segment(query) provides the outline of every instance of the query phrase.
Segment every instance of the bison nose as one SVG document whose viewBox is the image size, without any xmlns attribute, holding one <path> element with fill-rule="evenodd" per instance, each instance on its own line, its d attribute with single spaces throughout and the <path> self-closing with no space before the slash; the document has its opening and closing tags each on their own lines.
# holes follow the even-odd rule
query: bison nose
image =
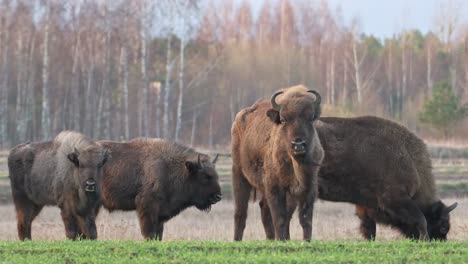
<svg viewBox="0 0 468 264">
<path fill-rule="evenodd" d="M 90 178 L 89 177 L 86 181 L 86 186 L 85 191 L 88 192 L 95 192 L 96 190 L 96 183 L 94 179 Z"/>
<path fill-rule="evenodd" d="M 306 146 L 307 146 L 305 141 L 304 140 L 300 138 L 296 138 L 295 140 L 291 142 L 291 147 L 295 155 L 300 155 L 306 153 Z"/>
<path fill-rule="evenodd" d="M 215 195 L 214 196 L 212 199 L 212 204 L 214 204 L 220 201 L 221 201 L 222 197 L 222 195 L 223 194 L 219 193 Z"/>
</svg>

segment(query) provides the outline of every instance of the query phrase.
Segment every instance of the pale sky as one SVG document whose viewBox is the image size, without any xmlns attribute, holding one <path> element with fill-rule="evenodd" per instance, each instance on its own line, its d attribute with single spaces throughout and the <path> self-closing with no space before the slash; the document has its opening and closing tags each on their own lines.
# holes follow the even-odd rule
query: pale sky
<svg viewBox="0 0 468 264">
<path fill-rule="evenodd" d="M 405 29 L 418 29 L 425 33 L 430 30 L 434 30 L 435 17 L 441 9 L 441 5 L 452 5 L 457 6 L 456 10 L 458 10 L 461 24 L 468 24 L 468 1 L 464 0 L 385 0 L 328 0 L 331 6 L 341 5 L 346 21 L 349 22 L 352 17 L 356 16 L 360 18 L 362 32 L 371 33 L 379 37 L 390 37 L 395 33 Z"/>
<path fill-rule="evenodd" d="M 434 29 L 434 17 L 440 9 L 441 4 L 446 6 L 451 4 L 459 7 L 458 9 L 460 20 L 460 24 L 468 25 L 468 0 L 327 0 L 332 11 L 340 4 L 346 24 L 349 25 L 353 17 L 358 17 L 360 22 L 361 31 L 368 34 L 372 34 L 381 38 L 386 37 L 390 37 L 395 33 L 401 32 L 404 29 L 418 29 L 424 33 Z M 257 13 L 263 3 L 263 0 L 250 0 L 252 4 L 254 13 Z M 236 0 L 237 3 L 243 0 Z M 309 0 L 318 2 L 319 0 Z"/>
</svg>

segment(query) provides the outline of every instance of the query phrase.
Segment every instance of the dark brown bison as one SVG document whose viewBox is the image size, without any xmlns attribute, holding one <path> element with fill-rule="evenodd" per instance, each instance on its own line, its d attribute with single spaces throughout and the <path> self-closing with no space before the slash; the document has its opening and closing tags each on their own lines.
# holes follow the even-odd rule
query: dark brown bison
<svg viewBox="0 0 468 264">
<path fill-rule="evenodd" d="M 320 114 L 320 96 L 316 91 L 310 90 L 303 86 L 290 87 L 287 91 L 277 91 L 271 98 L 271 102 L 264 100 L 258 102 L 253 105 L 240 111 L 237 115 L 231 129 L 233 169 L 233 190 L 235 201 L 235 227 L 234 240 L 241 240 L 245 226 L 249 196 L 253 188 L 263 196 L 261 203 L 263 209 L 262 220 L 265 225 L 268 239 L 289 240 L 289 222 L 298 201 L 299 208 L 300 223 L 303 229 L 303 239 L 311 240 L 313 208 L 317 193 L 317 173 L 324 154 L 319 139 L 313 125 Z"/>
<path fill-rule="evenodd" d="M 376 222 L 389 225 L 401 231 L 405 236 L 415 239 L 432 239 L 445 240 L 450 227 L 449 220 L 449 213 L 458 205 L 445 206 L 436 195 L 435 185 L 430 158 L 425 143 L 406 128 L 394 122 L 376 117 L 367 116 L 354 118 L 321 118 L 316 123 L 316 129 L 325 152 L 325 156 L 319 172 L 319 199 L 338 202 L 349 202 L 357 205 L 356 213 L 361 220 L 360 231 L 366 239 L 375 239 L 376 231 Z"/>
<path fill-rule="evenodd" d="M 397 228 L 405 235 L 410 238 L 445 240 L 450 227 L 449 220 L 449 213 L 456 207 L 457 203 L 450 206 L 444 205 L 437 196 L 430 157 L 424 142 L 406 128 L 394 122 L 376 117 L 367 116 L 354 118 L 321 118 L 316 126 L 325 154 L 319 174 L 319 198 L 332 201 L 353 203 L 357 205 L 357 214 L 361 220 L 361 231 L 365 238 L 374 240 L 376 233 L 376 222 L 390 225 Z"/>
<path fill-rule="evenodd" d="M 113 158 L 104 168 L 104 173 L 101 188 L 101 197 L 103 206 L 110 211 L 117 210 L 136 210 L 140 221 L 141 234 L 147 239 L 162 239 L 164 223 L 188 207 L 193 206 L 204 211 L 209 211 L 212 205 L 221 200 L 221 193 L 218 176 L 214 167 L 217 157 L 211 162 L 207 155 L 198 153 L 189 148 L 159 139 L 138 138 L 126 143 L 120 143 L 108 141 L 100 141 L 100 143 L 109 148 Z"/>
<path fill-rule="evenodd" d="M 76 239 L 79 235 L 83 238 L 96 239 L 97 235 L 95 223 L 95 210 L 99 204 L 98 186 L 102 171 L 102 167 L 107 158 L 107 152 L 105 148 L 79 133 L 71 131 L 63 131 L 52 141 L 22 144 L 12 149 L 8 158 L 8 163 L 13 199 L 16 208 L 18 235 L 21 240 L 31 239 L 31 223 L 45 205 L 57 205 L 61 210 L 61 214 L 65 227 L 67 238 Z"/>
</svg>

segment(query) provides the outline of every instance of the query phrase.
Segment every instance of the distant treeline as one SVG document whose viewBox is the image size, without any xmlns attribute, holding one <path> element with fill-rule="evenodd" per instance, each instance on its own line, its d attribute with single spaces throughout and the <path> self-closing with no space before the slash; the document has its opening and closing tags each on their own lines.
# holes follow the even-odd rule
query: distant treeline
<svg viewBox="0 0 468 264">
<path fill-rule="evenodd" d="M 345 10 L 331 8 L 326 1 L 289 0 L 265 1 L 258 14 L 253 15 L 249 1 L 182 0 L 128 1 L 22 0 L 0 2 L 0 145 L 7 147 L 19 142 L 49 139 L 63 129 L 79 130 L 94 138 L 123 140 L 138 136 L 162 137 L 197 146 L 227 145 L 230 140 L 230 125 L 237 111 L 261 98 L 267 98 L 278 88 L 302 83 L 321 92 L 324 103 L 352 114 L 373 114 L 397 120 L 420 134 L 438 136 L 419 122 L 418 117 L 424 98 L 430 96 L 434 82 L 447 81 L 459 100 L 468 101 L 468 29 L 463 27 L 455 9 L 436 17 L 434 31 L 424 34 L 416 30 L 404 30 L 390 38 L 381 40 L 371 35 L 360 34 L 358 22 L 345 23 L 342 14 Z M 454 134 L 461 136 L 468 126 L 460 124 Z"/>
</svg>

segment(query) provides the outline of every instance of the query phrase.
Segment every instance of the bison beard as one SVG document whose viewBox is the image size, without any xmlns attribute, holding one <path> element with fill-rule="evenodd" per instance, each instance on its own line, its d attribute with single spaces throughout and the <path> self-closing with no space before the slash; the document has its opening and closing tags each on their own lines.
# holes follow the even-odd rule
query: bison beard
<svg viewBox="0 0 468 264">
<path fill-rule="evenodd" d="M 245 108 L 238 113 L 231 129 L 233 166 L 232 171 L 233 190 L 235 202 L 235 221 L 234 240 L 242 240 L 247 214 L 248 202 L 252 189 L 264 195 L 259 205 L 262 209 L 262 221 L 266 228 L 267 238 L 283 240 L 290 238 L 289 229 L 289 223 L 297 203 L 299 207 L 300 222 L 303 229 L 303 237 L 306 241 L 311 239 L 312 231 L 312 218 L 314 202 L 317 194 L 317 175 L 320 164 L 323 158 L 323 152 L 319 138 L 315 132 L 314 125 L 315 121 L 320 115 L 320 96 L 316 91 L 310 90 L 303 86 L 297 86 L 278 91 L 272 95 L 270 102 L 263 100 L 256 103 L 251 107 Z"/>
<path fill-rule="evenodd" d="M 101 188 L 103 206 L 110 211 L 117 210 L 136 210 L 140 223 L 141 233 L 147 239 L 163 239 L 164 223 L 188 207 L 193 206 L 204 212 L 209 212 L 212 205 L 221 200 L 221 193 L 217 174 L 214 168 L 217 157 L 211 162 L 205 154 L 200 154 L 189 148 L 176 144 L 157 139 L 138 138 L 126 143 L 120 143 L 108 141 L 101 141 L 102 144 L 109 148 L 112 154 L 112 161 L 104 167 L 104 173 Z"/>
</svg>

